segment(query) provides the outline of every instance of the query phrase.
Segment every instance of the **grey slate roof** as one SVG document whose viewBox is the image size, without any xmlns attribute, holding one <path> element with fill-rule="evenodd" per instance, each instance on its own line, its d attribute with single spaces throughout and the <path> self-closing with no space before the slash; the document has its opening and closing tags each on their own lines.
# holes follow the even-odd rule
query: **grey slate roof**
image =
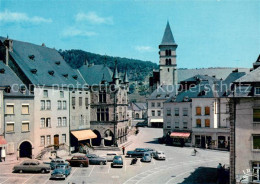
<svg viewBox="0 0 260 184">
<path fill-rule="evenodd" d="M 180 82 L 196 82 L 198 80 L 202 81 L 205 80 L 203 81 L 208 80 L 216 81 L 219 80 L 215 78 L 207 75 L 196 75 L 192 77 L 184 80 Z"/>
<path fill-rule="evenodd" d="M 155 90 L 153 92 L 148 98 L 148 100 L 154 100 L 156 99 L 161 100 L 165 100 L 173 96 L 175 96 L 178 90 L 178 85 L 164 85 L 160 86 Z"/>
<path fill-rule="evenodd" d="M 138 111 L 143 110 L 147 110 L 147 104 L 145 103 L 134 103 L 133 101 L 132 106 L 133 110 Z"/>
<path fill-rule="evenodd" d="M 78 83 L 82 85 L 86 82 L 79 76 L 77 72 L 70 67 L 63 59 L 61 55 L 54 49 L 25 42 L 13 40 L 13 52 L 9 52 L 11 57 L 12 57 L 27 77 L 31 82 L 32 84 L 39 85 L 51 86 L 56 85 L 72 85 L 76 86 Z M 3 42 L 6 38 L 0 36 L 0 41 Z"/>
<path fill-rule="evenodd" d="M 0 60 L 0 87 L 10 87 L 10 93 L 8 93 L 4 92 L 4 95 L 7 96 L 22 96 L 20 97 L 29 96 L 34 96 L 30 94 L 29 93 L 29 92 L 25 85 L 24 85 L 20 79 L 13 71 L 10 67 L 5 65 L 2 60 L 1 62 Z M 25 91 L 23 94 L 21 90 L 23 86 Z"/>
<path fill-rule="evenodd" d="M 94 65 L 89 67 L 86 65 L 84 65 L 78 69 L 82 76 L 89 85 L 98 84 L 100 84 L 103 78 L 108 82 L 112 82 L 112 78 L 113 74 L 111 70 L 111 69 L 104 65 Z"/>
<path fill-rule="evenodd" d="M 235 81 L 237 83 L 253 83 L 260 82 L 260 67 L 257 68 L 246 75 L 240 78 Z"/>
<path fill-rule="evenodd" d="M 163 37 L 162 41 L 160 45 L 177 45 L 175 42 L 170 26 L 168 21 L 167 23 Z"/>
</svg>

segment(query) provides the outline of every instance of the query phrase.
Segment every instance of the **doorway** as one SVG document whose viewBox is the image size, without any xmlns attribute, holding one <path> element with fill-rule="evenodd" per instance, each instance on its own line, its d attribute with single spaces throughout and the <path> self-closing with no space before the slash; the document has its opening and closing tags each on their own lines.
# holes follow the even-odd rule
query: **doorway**
<svg viewBox="0 0 260 184">
<path fill-rule="evenodd" d="M 26 157 L 28 158 L 32 158 L 32 146 L 30 142 L 26 141 L 25 141 L 21 143 L 19 149 L 20 150 L 19 155 L 20 158 Z"/>
</svg>

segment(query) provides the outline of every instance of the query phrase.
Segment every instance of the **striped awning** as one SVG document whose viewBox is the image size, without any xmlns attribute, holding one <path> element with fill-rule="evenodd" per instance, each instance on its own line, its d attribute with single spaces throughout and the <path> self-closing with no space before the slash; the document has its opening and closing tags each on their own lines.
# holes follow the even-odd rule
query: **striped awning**
<svg viewBox="0 0 260 184">
<path fill-rule="evenodd" d="M 171 138 L 189 138 L 190 134 L 189 132 L 172 132 L 170 135 Z"/>
</svg>

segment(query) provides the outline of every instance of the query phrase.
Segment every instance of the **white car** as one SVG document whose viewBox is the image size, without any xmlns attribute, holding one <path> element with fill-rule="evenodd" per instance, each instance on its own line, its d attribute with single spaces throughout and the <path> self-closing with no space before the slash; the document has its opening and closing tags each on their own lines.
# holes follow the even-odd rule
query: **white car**
<svg viewBox="0 0 260 184">
<path fill-rule="evenodd" d="M 166 157 L 163 151 L 156 151 L 154 158 L 160 160 L 165 160 L 166 158 Z"/>
</svg>

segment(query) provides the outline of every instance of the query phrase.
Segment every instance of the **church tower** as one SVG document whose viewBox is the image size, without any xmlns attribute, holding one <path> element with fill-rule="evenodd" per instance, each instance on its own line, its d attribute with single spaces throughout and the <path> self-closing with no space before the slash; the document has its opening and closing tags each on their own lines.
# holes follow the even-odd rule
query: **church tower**
<svg viewBox="0 0 260 184">
<path fill-rule="evenodd" d="M 159 46 L 160 52 L 159 50 L 160 63 L 159 61 L 160 73 L 160 85 L 172 85 L 177 84 L 177 74 L 176 69 L 177 65 L 176 60 L 176 50 L 178 45 L 176 44 L 170 27 L 169 22 L 167 22 L 167 23 L 163 37 L 161 44 Z"/>
</svg>

